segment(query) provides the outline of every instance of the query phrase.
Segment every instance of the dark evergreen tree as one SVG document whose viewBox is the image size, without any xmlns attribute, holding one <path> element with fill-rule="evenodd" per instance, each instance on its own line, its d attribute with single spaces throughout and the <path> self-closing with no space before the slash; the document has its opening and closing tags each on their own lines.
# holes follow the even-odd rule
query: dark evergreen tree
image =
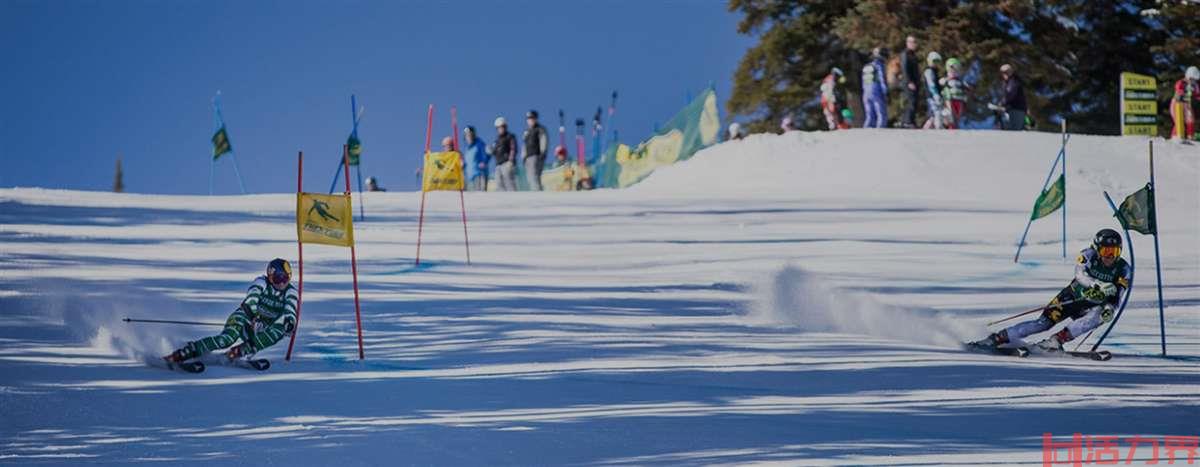
<svg viewBox="0 0 1200 467">
<path fill-rule="evenodd" d="M 120 193 L 124 192 L 123 174 L 121 162 L 121 158 L 119 155 L 116 162 L 116 169 L 113 188 L 113 192 Z"/>
<path fill-rule="evenodd" d="M 1168 135 L 1171 130 L 1172 120 L 1169 114 L 1169 104 L 1174 92 L 1173 86 L 1176 81 L 1181 79 L 1187 66 L 1200 66 L 1200 8 L 1200 3 L 1179 1 L 1163 1 L 1155 8 L 1143 10 L 1142 15 L 1163 31 L 1164 38 L 1150 47 L 1154 60 L 1154 73 L 1146 73 L 1157 76 L 1159 88 L 1159 135 Z"/>
<path fill-rule="evenodd" d="M 820 79 L 833 65 L 845 69 L 853 107 L 859 116 L 860 70 L 869 50 L 880 45 L 899 52 L 907 35 L 918 37 L 922 56 L 934 49 L 945 58 L 957 57 L 967 65 L 966 79 L 973 87 L 966 118 L 980 123 L 992 115 L 984 104 L 998 99 L 1000 85 L 999 66 L 1010 62 L 1024 81 L 1030 114 L 1046 129 L 1057 131 L 1059 119 L 1068 118 L 1073 132 L 1115 134 L 1119 131 L 1118 89 L 1120 72 L 1127 71 L 1158 76 L 1163 94 L 1188 65 L 1200 62 L 1200 5 L 1174 1 L 1005 0 L 986 2 L 892 0 L 832 1 L 776 0 L 730 0 L 729 10 L 744 13 L 738 32 L 760 36 L 760 42 L 745 54 L 734 77 L 734 91 L 728 102 L 729 113 L 759 119 L 750 125 L 754 129 L 772 128 L 781 116 L 794 113 L 803 128 L 820 128 L 819 108 L 816 99 Z M 898 92 L 891 95 L 889 114 L 894 116 L 900 104 Z"/>
</svg>

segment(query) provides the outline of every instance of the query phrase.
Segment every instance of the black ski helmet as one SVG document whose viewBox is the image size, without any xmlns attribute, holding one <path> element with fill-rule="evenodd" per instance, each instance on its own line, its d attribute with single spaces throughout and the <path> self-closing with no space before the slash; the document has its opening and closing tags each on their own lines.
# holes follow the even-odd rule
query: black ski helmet
<svg viewBox="0 0 1200 467">
<path fill-rule="evenodd" d="M 1106 228 L 1096 232 L 1093 242 L 1093 246 L 1098 249 L 1102 246 L 1116 246 L 1120 247 L 1122 244 L 1122 239 L 1119 233 L 1112 229 Z"/>
<path fill-rule="evenodd" d="M 292 271 L 290 264 L 287 260 L 280 258 L 276 258 L 269 263 L 266 272 L 267 280 L 272 284 L 286 284 L 290 282 Z"/>
</svg>

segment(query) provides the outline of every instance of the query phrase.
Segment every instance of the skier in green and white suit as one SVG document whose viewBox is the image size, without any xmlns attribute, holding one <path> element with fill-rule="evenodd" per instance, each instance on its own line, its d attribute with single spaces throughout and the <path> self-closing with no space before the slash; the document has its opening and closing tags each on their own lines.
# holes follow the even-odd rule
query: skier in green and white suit
<svg viewBox="0 0 1200 467">
<path fill-rule="evenodd" d="M 259 277 L 251 284 L 241 305 L 229 316 L 221 333 L 216 335 L 189 342 L 184 346 L 163 358 L 171 362 L 180 362 L 199 357 L 213 351 L 228 348 L 225 356 L 231 360 L 254 354 L 273 345 L 292 332 L 296 328 L 298 299 L 297 289 L 290 284 L 291 268 L 287 260 L 276 258 L 269 263 L 265 275 Z M 242 344 L 233 346 L 240 339 Z"/>
<path fill-rule="evenodd" d="M 1018 343 L 1025 337 L 1048 330 L 1067 318 L 1072 318 L 1071 322 L 1061 330 L 1036 344 L 1037 348 L 1044 351 L 1061 351 L 1063 343 L 1070 341 L 1111 320 L 1120 295 L 1130 286 L 1130 266 L 1121 256 L 1121 236 L 1113 229 L 1102 229 L 1096 234 L 1092 245 L 1080 252 L 1075 269 L 1075 278 L 1049 304 L 1038 318 L 1013 325 L 971 344 L 978 347 L 997 347 L 1014 341 Z"/>
</svg>

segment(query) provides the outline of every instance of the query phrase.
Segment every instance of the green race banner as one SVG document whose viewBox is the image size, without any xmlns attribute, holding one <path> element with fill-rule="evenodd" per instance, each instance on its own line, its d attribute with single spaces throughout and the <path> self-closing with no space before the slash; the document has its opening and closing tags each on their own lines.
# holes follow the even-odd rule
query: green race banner
<svg viewBox="0 0 1200 467">
<path fill-rule="evenodd" d="M 658 168 L 688 159 L 700 150 L 716 143 L 720 126 L 719 110 L 715 90 L 707 89 L 668 121 L 654 136 L 632 148 L 623 144 L 616 144 L 609 147 L 600 164 L 591 171 L 596 175 L 599 187 L 624 188 L 640 182 Z"/>
<path fill-rule="evenodd" d="M 1157 229 L 1155 216 L 1153 187 L 1149 183 L 1145 187 L 1126 197 L 1120 206 L 1116 216 L 1124 228 L 1144 234 L 1156 234 Z"/>
<path fill-rule="evenodd" d="M 360 157 L 362 153 L 362 148 L 361 141 L 353 134 L 348 137 L 347 143 L 349 155 L 349 166 L 359 166 L 360 162 Z"/>
<path fill-rule="evenodd" d="M 1063 206 L 1065 199 L 1065 178 L 1061 174 L 1057 181 L 1044 190 L 1035 202 L 1031 220 L 1036 220 L 1049 215 Z"/>
<path fill-rule="evenodd" d="M 223 124 L 214 134 L 212 137 L 213 149 L 213 159 L 216 160 L 222 155 L 226 153 L 232 152 L 231 144 L 228 137 L 225 126 Z"/>
</svg>

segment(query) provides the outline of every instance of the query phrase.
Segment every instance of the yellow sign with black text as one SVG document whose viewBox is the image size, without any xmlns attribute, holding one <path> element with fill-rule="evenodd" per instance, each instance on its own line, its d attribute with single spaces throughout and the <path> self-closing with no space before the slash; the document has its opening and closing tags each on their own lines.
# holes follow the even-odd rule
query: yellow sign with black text
<svg viewBox="0 0 1200 467">
<path fill-rule="evenodd" d="M 353 213 L 350 194 L 339 194 L 297 193 L 297 209 L 296 216 L 299 241 L 303 243 L 314 243 L 348 247 L 353 246 L 354 242 L 352 221 Z"/>
<path fill-rule="evenodd" d="M 422 191 L 462 191 L 465 186 L 465 178 L 463 172 L 461 155 L 455 151 L 426 153 L 424 158 Z"/>
<path fill-rule="evenodd" d="M 1121 135 L 1157 136 L 1157 102 L 1156 98 L 1157 86 L 1156 77 L 1126 72 L 1120 75 L 1120 104 Z"/>
</svg>

